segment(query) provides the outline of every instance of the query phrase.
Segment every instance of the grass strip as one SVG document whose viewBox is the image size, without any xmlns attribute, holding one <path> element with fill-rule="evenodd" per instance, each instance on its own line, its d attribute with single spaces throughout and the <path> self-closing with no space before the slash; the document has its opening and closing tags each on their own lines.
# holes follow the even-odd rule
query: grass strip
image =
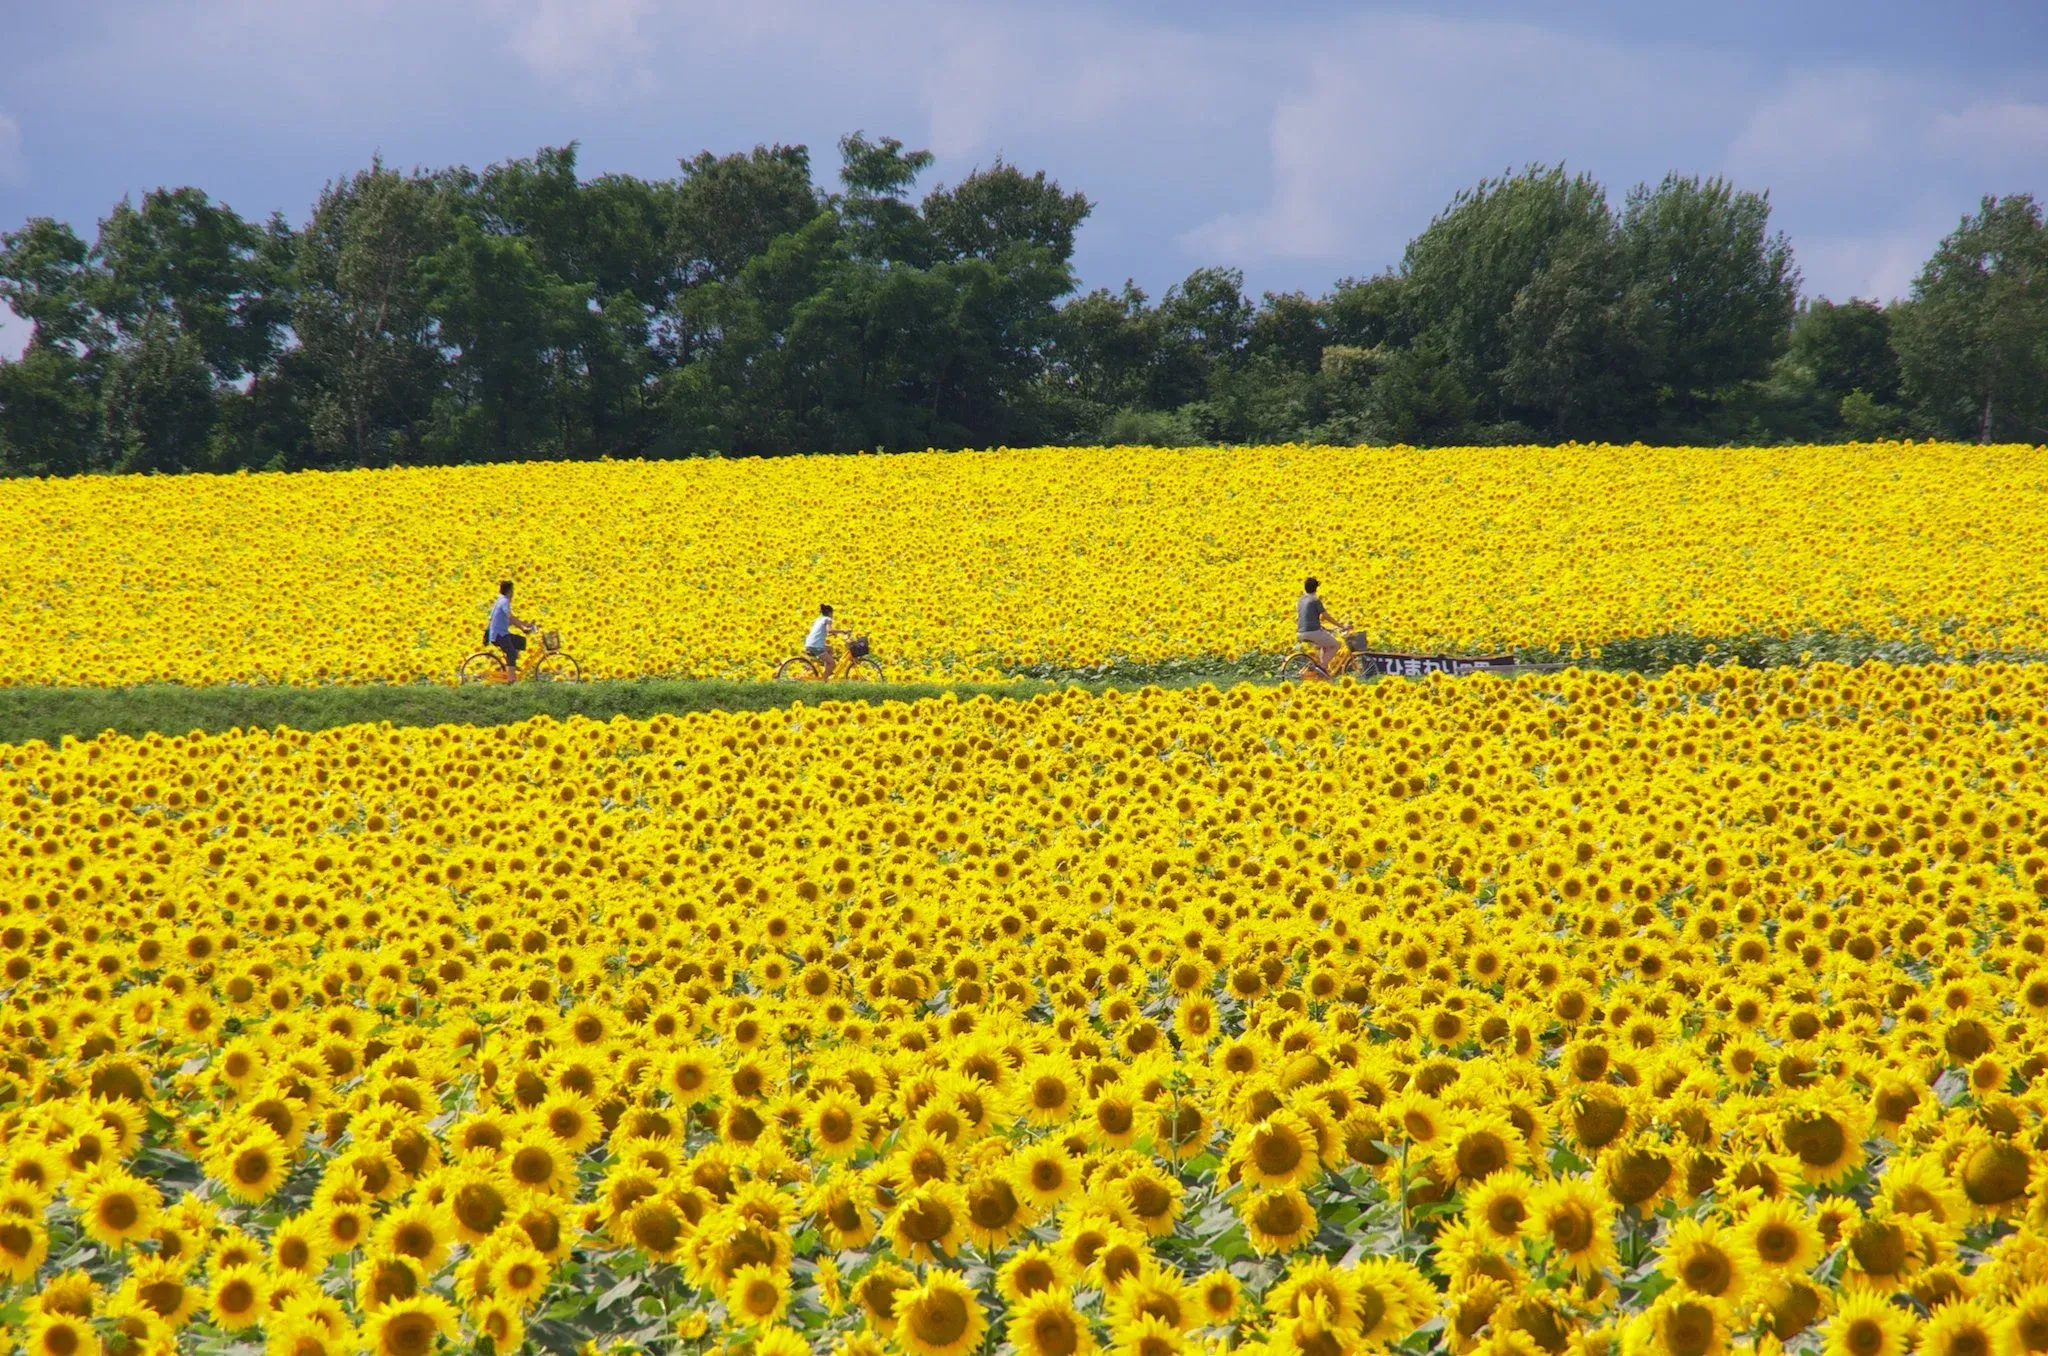
<svg viewBox="0 0 2048 1356">
<path fill-rule="evenodd" d="M 663 713 L 764 710 L 806 700 L 912 701 L 952 693 L 964 699 L 979 694 L 1012 697 L 1050 689 L 1053 683 L 1025 680 L 1005 684 L 833 683 L 828 686 L 729 680 L 635 679 L 573 683 L 496 684 L 459 687 L 429 685 L 279 686 L 189 686 L 157 684 L 118 688 L 28 686 L 0 688 L 0 743 L 56 742 L 66 735 L 89 738 L 108 731 L 131 736 L 283 726 L 310 731 L 348 724 L 388 722 L 395 726 L 505 724 L 538 716 L 640 719 Z"/>
<path fill-rule="evenodd" d="M 108 731 L 133 736 L 286 726 L 311 731 L 347 724 L 388 722 L 395 726 L 505 724 L 537 716 L 642 719 L 663 713 L 767 710 L 802 701 L 912 701 L 940 696 L 1018 698 L 1070 685 L 1097 693 L 1112 686 L 1124 689 L 1273 682 L 1279 655 L 1256 655 L 1235 659 L 1197 656 L 1148 664 L 1111 662 L 1085 669 L 1037 670 L 995 683 L 917 682 L 798 684 L 742 679 L 640 679 L 459 687 L 424 684 L 303 686 L 154 684 L 122 688 L 58 686 L 0 686 L 0 743 L 57 742 L 65 736 L 89 738 Z M 1610 642 L 1594 657 L 1525 650 L 1518 657 L 1534 670 L 1566 666 L 1657 674 L 1682 665 L 1739 663 L 1752 668 L 1826 661 L 1849 664 L 2048 660 L 2037 653 L 1940 654 L 1930 643 L 1886 641 L 1846 632 L 1808 632 L 1785 636 L 1715 639 L 1673 634 Z"/>
</svg>

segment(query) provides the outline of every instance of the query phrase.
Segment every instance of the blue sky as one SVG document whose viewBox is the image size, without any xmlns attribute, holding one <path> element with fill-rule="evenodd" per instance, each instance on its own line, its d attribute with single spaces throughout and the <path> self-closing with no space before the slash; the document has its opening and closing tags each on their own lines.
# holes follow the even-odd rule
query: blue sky
<svg viewBox="0 0 2048 1356">
<path fill-rule="evenodd" d="M 2048 191 L 2048 2 L 1601 0 L 1522 6 L 1471 0 L 1401 6 L 1284 0 L 1259 5 L 1157 0 L 1086 4 L 894 0 L 0 0 L 0 230 L 42 214 L 90 227 L 119 198 L 162 184 L 197 184 L 252 217 L 279 210 L 300 221 L 323 182 L 381 156 L 398 165 L 486 164 L 575 139 L 586 171 L 668 175 L 679 156 L 770 141 L 805 141 L 828 172 L 838 134 L 859 127 L 936 151 L 935 185 L 1000 156 L 1084 190 L 1097 204 L 1076 261 L 1088 286 L 1133 279 L 1155 293 L 1201 263 L 1241 266 L 1252 289 L 1324 289 L 1334 278 L 1386 268 L 1456 189 L 1509 166 L 1562 159 L 1622 192 L 1671 169 L 1722 175 L 1769 192 L 1813 294 L 1900 295 L 1933 245 L 1984 192 Z M 24 329 L 0 310 L 0 351 L 17 351 Z"/>
</svg>

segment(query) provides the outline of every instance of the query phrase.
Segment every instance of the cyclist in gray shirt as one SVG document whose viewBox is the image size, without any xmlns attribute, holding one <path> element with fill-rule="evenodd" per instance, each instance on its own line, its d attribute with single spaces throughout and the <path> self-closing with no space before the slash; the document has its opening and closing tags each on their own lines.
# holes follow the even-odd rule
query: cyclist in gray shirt
<svg viewBox="0 0 2048 1356">
<path fill-rule="evenodd" d="M 1337 619 L 1325 606 L 1318 594 L 1319 582 L 1315 577 L 1305 579 L 1303 595 L 1297 600 L 1297 639 L 1316 648 L 1323 668 L 1327 671 L 1335 659 L 1341 644 L 1337 636 L 1323 625 L 1325 620 L 1348 630 L 1348 624 Z"/>
</svg>

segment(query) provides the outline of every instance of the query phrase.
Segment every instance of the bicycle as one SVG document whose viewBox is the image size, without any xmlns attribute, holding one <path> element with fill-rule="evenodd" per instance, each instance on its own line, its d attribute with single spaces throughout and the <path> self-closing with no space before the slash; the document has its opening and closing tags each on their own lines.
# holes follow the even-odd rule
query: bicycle
<svg viewBox="0 0 2048 1356">
<path fill-rule="evenodd" d="M 883 677 L 883 670 L 870 651 L 867 635 L 855 635 L 849 642 L 844 660 L 834 668 L 831 677 L 844 680 L 880 682 Z M 827 678 L 823 667 L 808 654 L 797 654 L 783 660 L 777 665 L 773 676 L 775 681 L 822 681 Z"/>
<path fill-rule="evenodd" d="M 1303 647 L 1283 660 L 1277 675 L 1279 681 L 1297 681 L 1313 678 L 1329 682 L 1350 673 L 1357 667 L 1360 654 L 1369 649 L 1369 639 L 1363 632 L 1347 632 L 1342 638 L 1342 645 L 1327 670 L 1314 647 L 1306 642 L 1299 642 Z"/>
<path fill-rule="evenodd" d="M 581 681 L 580 664 L 562 650 L 559 631 L 548 630 L 539 633 L 538 655 L 528 651 L 525 675 L 526 681 L 559 682 Z M 489 642 L 487 633 L 484 648 L 463 660 L 457 670 L 458 684 L 465 685 L 486 682 L 515 682 L 515 671 L 504 652 Z"/>
</svg>

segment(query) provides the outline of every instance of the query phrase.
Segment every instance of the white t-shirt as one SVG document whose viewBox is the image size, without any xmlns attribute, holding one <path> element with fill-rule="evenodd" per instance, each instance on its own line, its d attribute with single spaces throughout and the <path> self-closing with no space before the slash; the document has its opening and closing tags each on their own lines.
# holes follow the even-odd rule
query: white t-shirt
<svg viewBox="0 0 2048 1356">
<path fill-rule="evenodd" d="M 811 625 L 804 643 L 807 650 L 815 650 L 825 648 L 828 630 L 832 620 L 820 614 Z"/>
</svg>

